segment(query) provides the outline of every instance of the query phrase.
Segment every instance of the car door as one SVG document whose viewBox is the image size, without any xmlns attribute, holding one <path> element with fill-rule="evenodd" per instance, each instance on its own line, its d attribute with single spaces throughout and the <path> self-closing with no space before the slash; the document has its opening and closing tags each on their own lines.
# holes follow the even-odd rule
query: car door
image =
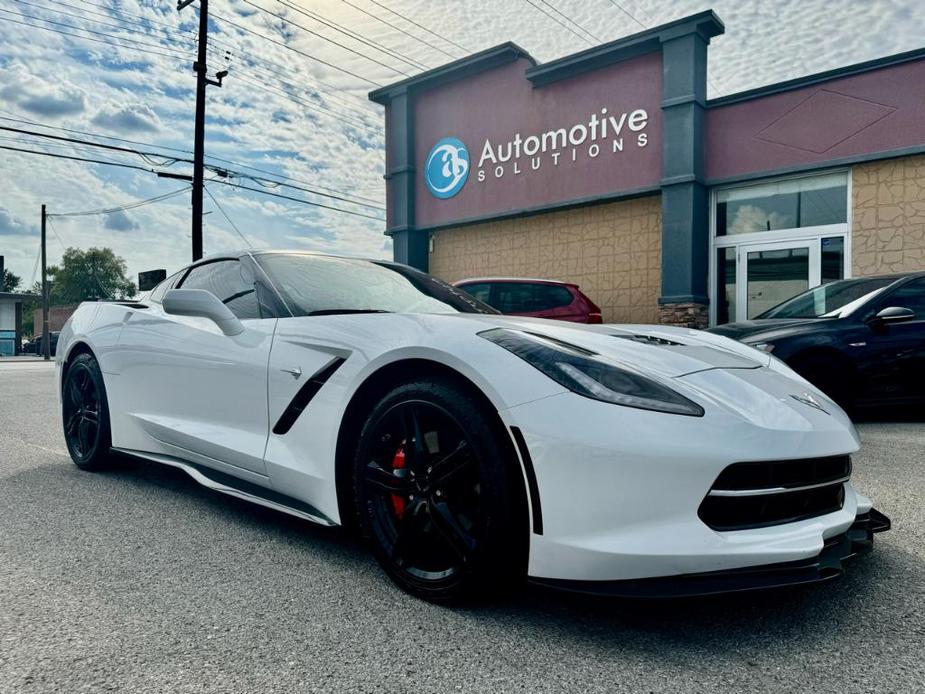
<svg viewBox="0 0 925 694">
<path fill-rule="evenodd" d="M 166 314 L 155 293 L 147 311 L 134 313 L 124 327 L 119 342 L 120 379 L 132 395 L 133 418 L 163 452 L 244 476 L 246 472 L 261 476 L 267 474 L 263 460 L 268 432 L 267 391 L 267 364 L 277 318 L 263 314 L 256 295 L 252 266 L 233 257 L 195 265 L 175 286 L 179 289 L 200 289 L 212 292 L 242 321 L 246 329 L 240 335 L 226 336 L 211 319 Z"/>
<path fill-rule="evenodd" d="M 869 330 L 866 340 L 865 356 L 859 365 L 868 388 L 868 398 L 877 401 L 925 398 L 925 277 L 920 277 L 903 283 L 878 300 L 867 315 Z M 895 306 L 912 310 L 915 316 L 910 320 L 899 322 L 881 323 L 871 319 L 882 309 Z"/>
</svg>

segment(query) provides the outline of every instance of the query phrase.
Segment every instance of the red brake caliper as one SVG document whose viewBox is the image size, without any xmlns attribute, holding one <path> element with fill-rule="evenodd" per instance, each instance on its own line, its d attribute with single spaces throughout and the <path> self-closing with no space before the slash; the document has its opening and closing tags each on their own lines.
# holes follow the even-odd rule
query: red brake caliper
<svg viewBox="0 0 925 694">
<path fill-rule="evenodd" d="M 406 505 L 406 499 L 398 493 L 391 493 L 391 501 L 397 517 L 401 519 L 404 513 Z M 393 470 L 405 468 L 406 464 L 404 448 L 403 446 L 398 449 L 393 458 L 392 463 Z"/>
</svg>

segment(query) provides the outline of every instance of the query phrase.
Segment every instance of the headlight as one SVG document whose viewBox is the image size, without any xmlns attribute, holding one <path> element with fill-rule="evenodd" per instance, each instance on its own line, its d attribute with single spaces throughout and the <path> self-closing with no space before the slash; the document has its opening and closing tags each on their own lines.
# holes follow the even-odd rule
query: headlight
<svg viewBox="0 0 925 694">
<path fill-rule="evenodd" d="M 547 337 L 501 328 L 480 332 L 480 336 L 506 349 L 530 364 L 558 383 L 577 394 L 600 401 L 636 408 L 690 416 L 703 416 L 704 411 L 702 407 L 671 389 L 633 370 L 607 362 L 594 352 Z"/>
</svg>

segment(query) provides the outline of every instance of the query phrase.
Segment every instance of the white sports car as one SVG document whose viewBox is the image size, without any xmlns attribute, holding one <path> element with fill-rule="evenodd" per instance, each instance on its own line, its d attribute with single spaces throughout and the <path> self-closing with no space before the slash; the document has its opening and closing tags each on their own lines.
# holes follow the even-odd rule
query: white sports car
<svg viewBox="0 0 925 694">
<path fill-rule="evenodd" d="M 840 574 L 843 560 L 872 545 L 872 533 L 889 528 L 889 520 L 850 484 L 850 456 L 860 444 L 849 419 L 835 403 L 772 356 L 723 337 L 692 330 L 656 326 L 582 325 L 502 316 L 459 289 L 401 264 L 289 252 L 246 252 L 207 258 L 168 278 L 137 303 L 83 303 L 61 332 L 56 357 L 66 443 L 76 465 L 96 470 L 123 453 L 181 468 L 205 486 L 322 524 L 355 526 L 367 537 L 380 564 L 402 588 L 433 601 L 453 600 L 524 579 L 573 590 L 622 595 L 699 594 L 819 581 Z"/>
</svg>

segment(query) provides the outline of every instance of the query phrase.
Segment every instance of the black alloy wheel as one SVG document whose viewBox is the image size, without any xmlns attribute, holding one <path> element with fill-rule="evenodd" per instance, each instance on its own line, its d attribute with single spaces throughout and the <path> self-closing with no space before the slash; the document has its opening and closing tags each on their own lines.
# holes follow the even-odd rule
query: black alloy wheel
<svg viewBox="0 0 925 694">
<path fill-rule="evenodd" d="M 361 433 L 355 465 L 355 479 L 361 526 L 371 539 L 378 560 L 399 585 L 413 594 L 438 602 L 452 601 L 471 594 L 478 587 L 489 590 L 511 584 L 510 578 L 524 571 L 518 560 L 525 560 L 526 512 L 511 471 L 515 469 L 485 418 L 463 394 L 445 384 L 423 382 L 403 385 L 385 397 L 373 411 Z"/>
<path fill-rule="evenodd" d="M 91 470 L 101 468 L 109 460 L 111 441 L 108 406 L 102 376 L 98 364 L 92 355 L 84 353 L 76 357 L 68 366 L 63 378 L 62 391 L 62 412 L 65 441 L 72 460 L 83 469 Z"/>
</svg>

